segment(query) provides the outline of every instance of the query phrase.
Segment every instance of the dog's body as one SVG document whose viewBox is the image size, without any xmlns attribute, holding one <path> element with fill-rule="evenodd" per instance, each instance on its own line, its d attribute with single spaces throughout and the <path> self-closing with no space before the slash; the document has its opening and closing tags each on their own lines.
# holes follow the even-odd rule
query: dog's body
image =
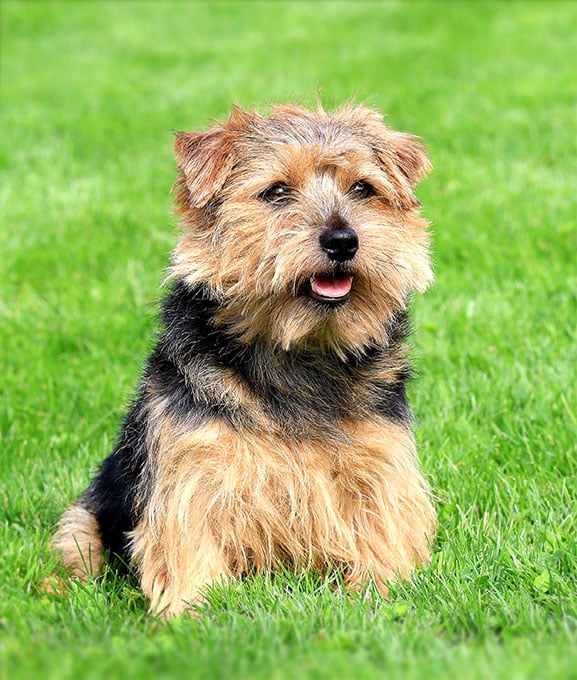
<svg viewBox="0 0 577 680">
<path fill-rule="evenodd" d="M 429 167 L 423 150 L 413 137 L 388 130 L 374 111 L 360 107 L 329 114 L 278 106 L 269 118 L 236 109 L 228 121 L 203 132 L 177 135 L 176 152 L 180 172 L 178 202 L 186 231 L 175 251 L 172 278 L 176 280 L 163 306 L 163 331 L 147 365 L 136 400 L 125 422 L 115 451 L 104 463 L 85 495 L 64 514 L 55 541 L 66 565 L 79 574 L 98 570 L 103 548 L 135 565 L 152 609 L 174 615 L 202 596 L 202 588 L 216 579 L 286 565 L 290 568 L 341 569 L 347 582 L 358 586 L 374 576 L 383 591 L 383 580 L 407 576 L 415 564 L 427 561 L 436 518 L 426 485 L 418 469 L 405 390 L 409 369 L 404 341 L 408 331 L 406 303 L 411 290 L 424 290 L 431 280 L 425 228 L 412 189 Z"/>
</svg>

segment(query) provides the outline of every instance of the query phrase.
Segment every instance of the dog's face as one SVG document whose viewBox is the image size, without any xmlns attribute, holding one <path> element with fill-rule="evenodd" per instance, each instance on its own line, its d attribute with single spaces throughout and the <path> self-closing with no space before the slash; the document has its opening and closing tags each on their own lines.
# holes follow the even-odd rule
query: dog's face
<svg viewBox="0 0 577 680">
<path fill-rule="evenodd" d="M 378 113 L 365 107 L 345 109 L 332 115 L 287 106 L 274 108 L 270 117 L 235 109 L 228 121 L 201 133 L 177 133 L 176 154 L 180 174 L 178 200 L 186 232 L 175 250 L 173 274 L 193 285 L 203 281 L 222 304 L 216 321 L 246 341 L 262 340 L 287 350 L 292 347 L 329 348 L 341 353 L 360 349 L 372 340 L 385 341 L 388 322 L 395 311 L 403 308 L 411 290 L 423 291 L 432 279 L 427 248 L 426 221 L 420 217 L 413 188 L 430 167 L 423 148 L 412 136 L 387 129 Z"/>
</svg>

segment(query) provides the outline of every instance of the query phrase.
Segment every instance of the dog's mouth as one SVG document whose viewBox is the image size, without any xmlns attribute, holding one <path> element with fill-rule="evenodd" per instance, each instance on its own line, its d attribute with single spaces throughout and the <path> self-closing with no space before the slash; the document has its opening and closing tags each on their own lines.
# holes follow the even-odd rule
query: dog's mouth
<svg viewBox="0 0 577 680">
<path fill-rule="evenodd" d="M 327 303 L 337 303 L 345 301 L 348 298 L 352 288 L 353 278 L 350 274 L 316 274 L 310 277 L 308 289 L 309 295 L 316 300 Z"/>
</svg>

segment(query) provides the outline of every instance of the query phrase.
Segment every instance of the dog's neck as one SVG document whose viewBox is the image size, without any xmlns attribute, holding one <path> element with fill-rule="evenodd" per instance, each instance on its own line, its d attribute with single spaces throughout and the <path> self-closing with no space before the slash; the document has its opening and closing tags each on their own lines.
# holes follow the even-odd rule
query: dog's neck
<svg viewBox="0 0 577 680">
<path fill-rule="evenodd" d="M 213 323 L 219 304 L 202 285 L 192 289 L 180 281 L 164 300 L 162 318 L 164 328 L 150 367 L 153 371 L 155 361 L 170 361 L 183 379 L 183 384 L 193 398 L 191 407 L 206 402 L 212 413 L 247 425 L 250 421 L 250 399 L 243 407 L 242 394 L 247 394 L 283 429 L 310 437 L 314 432 L 332 430 L 342 421 L 378 414 L 396 422 L 405 422 L 411 418 L 405 397 L 405 383 L 410 373 L 403 341 L 408 333 L 407 314 L 401 311 L 394 319 L 387 335 L 390 339 L 387 345 L 373 344 L 343 358 L 330 351 L 324 353 L 300 350 L 286 352 L 271 348 L 265 343 L 244 343 Z M 234 383 L 241 386 L 236 392 L 234 408 L 227 401 L 228 383 L 234 375 Z M 222 403 L 215 409 L 219 396 L 213 388 L 216 375 L 222 378 Z M 207 395 L 203 381 L 207 375 L 211 376 L 211 395 Z"/>
</svg>

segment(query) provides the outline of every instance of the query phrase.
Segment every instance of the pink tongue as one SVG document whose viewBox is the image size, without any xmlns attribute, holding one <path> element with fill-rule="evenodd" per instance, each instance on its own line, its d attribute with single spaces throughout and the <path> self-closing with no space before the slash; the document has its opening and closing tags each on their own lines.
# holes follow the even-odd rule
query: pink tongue
<svg viewBox="0 0 577 680">
<path fill-rule="evenodd" d="M 352 285 L 352 277 L 349 275 L 342 275 L 331 277 L 316 275 L 314 278 L 314 289 L 316 293 L 324 297 L 331 298 L 337 298 L 345 296 L 350 292 Z"/>
</svg>

